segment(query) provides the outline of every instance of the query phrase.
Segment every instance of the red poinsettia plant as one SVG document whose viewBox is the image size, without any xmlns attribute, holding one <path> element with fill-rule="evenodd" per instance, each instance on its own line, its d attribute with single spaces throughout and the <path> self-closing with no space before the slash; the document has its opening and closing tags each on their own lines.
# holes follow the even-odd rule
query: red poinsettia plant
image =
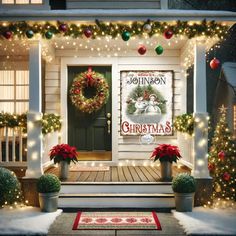
<svg viewBox="0 0 236 236">
<path fill-rule="evenodd" d="M 67 144 L 59 144 L 55 146 L 50 150 L 49 157 L 50 155 L 50 160 L 53 160 L 55 164 L 58 163 L 62 162 L 60 161 L 64 161 L 68 162 L 69 165 L 71 161 L 75 163 L 78 162 L 78 153 L 76 149 L 76 147 L 71 146 Z"/>
<path fill-rule="evenodd" d="M 167 162 L 167 161 L 171 163 L 173 162 L 177 162 L 181 157 L 180 152 L 178 147 L 173 145 L 167 144 L 159 144 L 154 150 L 152 154 L 151 158 L 154 162 L 158 160 L 161 162 Z"/>
</svg>

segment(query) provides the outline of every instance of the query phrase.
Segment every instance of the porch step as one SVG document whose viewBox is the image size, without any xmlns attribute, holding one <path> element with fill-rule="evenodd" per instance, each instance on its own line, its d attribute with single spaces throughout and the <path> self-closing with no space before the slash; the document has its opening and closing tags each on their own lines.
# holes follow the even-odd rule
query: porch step
<svg viewBox="0 0 236 236">
<path fill-rule="evenodd" d="M 68 183 L 63 182 L 61 186 L 61 189 L 59 197 L 59 207 L 64 208 L 132 208 L 174 208 L 174 195 L 171 186 L 171 182 L 103 182 L 74 182 Z"/>
<path fill-rule="evenodd" d="M 155 194 L 166 194 L 173 193 L 171 185 L 171 182 L 81 182 L 63 182 L 61 185 L 61 189 L 60 193 L 63 194 L 86 194 L 107 193 L 111 193 L 109 194 L 116 193 L 125 194 L 127 193 L 131 194 L 133 193 L 138 194 L 136 193 Z"/>
<path fill-rule="evenodd" d="M 152 194 L 144 193 L 122 193 L 124 194 L 118 193 L 96 193 L 92 194 L 60 194 L 58 203 L 60 208 L 174 208 L 174 193 L 164 194 L 159 194 L 161 193 L 156 194 L 150 193 Z"/>
</svg>

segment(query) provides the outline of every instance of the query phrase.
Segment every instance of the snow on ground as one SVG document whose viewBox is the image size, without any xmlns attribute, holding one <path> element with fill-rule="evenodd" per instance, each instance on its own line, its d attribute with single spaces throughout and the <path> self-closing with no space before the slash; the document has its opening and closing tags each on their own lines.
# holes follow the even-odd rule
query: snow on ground
<svg viewBox="0 0 236 236">
<path fill-rule="evenodd" d="M 200 207 L 193 208 L 193 212 L 177 212 L 173 210 L 172 212 L 174 216 L 179 222 L 179 224 L 183 226 L 184 229 L 187 234 L 201 235 L 236 235 L 236 209 L 215 209 Z"/>
<path fill-rule="evenodd" d="M 2 209 L 0 209 L 0 235 L 5 235 L 9 234 L 16 235 L 24 234 L 31 235 L 37 234 L 38 235 L 47 234 L 48 231 L 50 226 L 56 218 L 58 216 L 62 213 L 62 210 L 58 210 L 55 212 L 50 213 L 42 212 L 41 212 L 39 208 L 31 207 L 21 207 L 10 209 L 9 207 L 5 207 Z"/>
</svg>

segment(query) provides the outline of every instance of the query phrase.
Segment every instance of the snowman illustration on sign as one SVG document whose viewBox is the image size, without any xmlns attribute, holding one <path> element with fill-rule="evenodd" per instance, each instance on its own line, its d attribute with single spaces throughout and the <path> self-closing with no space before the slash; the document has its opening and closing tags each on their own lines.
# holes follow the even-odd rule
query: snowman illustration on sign
<svg viewBox="0 0 236 236">
<path fill-rule="evenodd" d="M 136 109 L 134 113 L 132 114 L 137 115 L 144 113 L 146 106 L 147 108 L 148 102 L 145 100 L 144 100 L 142 96 L 141 96 L 137 98 L 137 100 L 132 99 L 132 98 L 127 101 L 127 103 L 133 103 Z"/>
<path fill-rule="evenodd" d="M 149 96 L 149 100 L 148 104 L 145 109 L 144 113 L 148 115 L 159 114 L 161 114 L 161 110 L 158 105 L 160 104 L 157 100 L 157 96 L 154 94 L 150 94 Z"/>
</svg>

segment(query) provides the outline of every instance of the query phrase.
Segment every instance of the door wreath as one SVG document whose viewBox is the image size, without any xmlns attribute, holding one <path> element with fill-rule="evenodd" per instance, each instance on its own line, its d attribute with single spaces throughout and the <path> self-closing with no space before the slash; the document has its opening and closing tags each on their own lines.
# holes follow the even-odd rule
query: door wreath
<svg viewBox="0 0 236 236">
<path fill-rule="evenodd" d="M 85 113 L 89 113 L 90 114 L 101 109 L 103 105 L 107 102 L 109 95 L 109 87 L 107 82 L 103 75 L 94 71 L 90 68 L 89 67 L 88 71 L 78 74 L 74 79 L 72 83 L 72 85 L 70 89 L 70 97 L 73 105 L 81 111 Z M 95 94 L 93 97 L 89 98 L 88 99 L 85 95 L 86 89 L 92 88 L 91 87 L 95 89 Z"/>
</svg>

